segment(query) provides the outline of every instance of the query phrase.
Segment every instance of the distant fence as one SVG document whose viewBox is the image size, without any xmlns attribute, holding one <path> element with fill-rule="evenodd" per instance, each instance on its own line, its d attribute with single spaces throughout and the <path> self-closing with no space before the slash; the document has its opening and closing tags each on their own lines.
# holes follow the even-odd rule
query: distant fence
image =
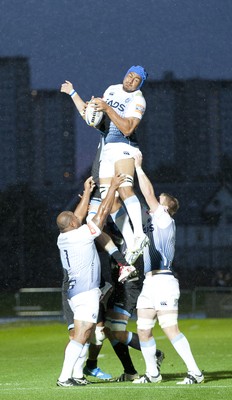
<svg viewBox="0 0 232 400">
<path fill-rule="evenodd" d="M 16 305 L 14 308 L 17 316 L 26 317 L 35 316 L 51 316 L 59 316 L 63 315 L 62 307 L 61 288 L 21 288 L 16 292 L 15 297 Z"/>
<path fill-rule="evenodd" d="M 232 318 L 232 287 L 197 287 L 192 290 L 181 290 L 181 295 L 179 303 L 179 314 L 191 318 L 203 317 L 204 318 Z M 20 288 L 15 295 L 16 304 L 14 310 L 17 316 L 24 317 L 49 316 L 47 317 L 62 316 L 63 314 L 62 307 L 61 288 Z"/>
<path fill-rule="evenodd" d="M 182 290 L 181 295 L 179 307 L 180 309 L 180 313 L 187 314 L 190 316 L 195 317 L 199 316 L 211 318 L 232 318 L 232 287 L 197 287 L 192 290 Z"/>
</svg>

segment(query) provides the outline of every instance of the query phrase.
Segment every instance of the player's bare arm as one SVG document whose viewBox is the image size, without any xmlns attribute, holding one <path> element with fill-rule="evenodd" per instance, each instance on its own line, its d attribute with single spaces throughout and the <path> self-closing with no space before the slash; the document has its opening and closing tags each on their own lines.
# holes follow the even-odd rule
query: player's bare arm
<svg viewBox="0 0 232 400">
<path fill-rule="evenodd" d="M 92 176 L 85 181 L 84 185 L 84 189 L 81 199 L 74 212 L 74 215 L 77 217 L 81 224 L 86 216 L 87 215 L 90 197 L 91 194 L 95 186 L 95 183 Z"/>
<path fill-rule="evenodd" d="M 81 98 L 78 93 L 74 90 L 73 85 L 70 81 L 65 80 L 65 81 L 61 86 L 61 87 L 60 91 L 69 95 L 70 95 L 77 109 L 82 116 L 83 116 L 86 106 L 86 104 Z"/>
<path fill-rule="evenodd" d="M 141 191 L 151 211 L 152 212 L 153 212 L 158 208 L 159 204 L 159 203 L 154 193 L 154 190 L 152 185 L 149 179 L 145 173 L 142 168 L 142 154 L 143 153 L 139 152 L 134 156 L 135 163 L 135 167 Z"/>
<path fill-rule="evenodd" d="M 111 185 L 108 191 L 106 198 L 102 201 L 100 205 L 97 213 L 93 218 L 93 222 L 102 230 L 104 226 L 106 219 L 111 211 L 114 201 L 115 197 L 115 193 L 119 186 L 124 182 L 126 178 L 126 174 L 117 174 L 117 175 L 113 177 L 111 181 Z"/>
<path fill-rule="evenodd" d="M 102 111 L 107 114 L 110 119 L 125 136 L 130 136 L 138 126 L 140 122 L 140 119 L 135 117 L 125 118 L 118 115 L 111 106 L 108 105 L 103 99 L 99 98 L 94 98 L 94 103 L 95 101 L 97 111 Z"/>
</svg>

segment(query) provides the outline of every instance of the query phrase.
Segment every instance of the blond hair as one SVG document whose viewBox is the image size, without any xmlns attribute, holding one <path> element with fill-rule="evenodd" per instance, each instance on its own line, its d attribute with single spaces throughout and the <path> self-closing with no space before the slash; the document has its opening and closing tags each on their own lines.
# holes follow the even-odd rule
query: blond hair
<svg viewBox="0 0 232 400">
<path fill-rule="evenodd" d="M 163 193 L 160 195 L 165 196 L 166 200 L 166 204 L 168 207 L 168 211 L 171 216 L 172 216 L 178 211 L 179 207 L 179 203 L 178 199 L 171 195 L 167 193 Z"/>
</svg>

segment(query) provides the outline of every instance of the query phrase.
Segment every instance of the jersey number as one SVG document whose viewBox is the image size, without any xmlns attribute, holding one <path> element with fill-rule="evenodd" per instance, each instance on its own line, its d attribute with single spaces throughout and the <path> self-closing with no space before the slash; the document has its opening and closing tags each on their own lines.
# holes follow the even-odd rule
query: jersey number
<svg viewBox="0 0 232 400">
<path fill-rule="evenodd" d="M 70 264 L 68 254 L 68 250 L 64 250 L 64 251 L 66 258 L 69 269 L 70 268 Z"/>
</svg>

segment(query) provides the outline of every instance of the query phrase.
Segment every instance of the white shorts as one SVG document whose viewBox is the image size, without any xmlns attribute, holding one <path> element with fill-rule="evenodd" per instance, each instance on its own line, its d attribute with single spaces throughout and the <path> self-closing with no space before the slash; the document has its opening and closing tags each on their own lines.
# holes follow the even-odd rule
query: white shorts
<svg viewBox="0 0 232 400">
<path fill-rule="evenodd" d="M 178 310 L 178 302 L 180 295 L 179 287 L 179 283 L 177 279 L 172 275 L 159 274 L 147 277 L 146 277 L 144 281 L 142 290 L 138 298 L 136 309 L 147 309 L 149 308 L 154 309 L 157 311 L 165 311 Z"/>
<path fill-rule="evenodd" d="M 101 293 L 100 289 L 98 288 L 94 288 L 94 289 L 80 293 L 74 296 L 69 300 L 68 300 L 71 308 L 74 314 L 74 319 L 77 320 L 91 322 L 96 323 L 97 321 L 99 309 L 99 300 Z"/>
<path fill-rule="evenodd" d="M 115 162 L 119 160 L 128 159 L 133 158 L 133 157 L 139 150 L 139 149 L 130 145 L 125 143 L 120 142 L 118 143 L 109 143 L 105 145 L 102 151 L 99 172 L 99 178 L 104 178 L 113 177 L 115 173 Z"/>
</svg>

